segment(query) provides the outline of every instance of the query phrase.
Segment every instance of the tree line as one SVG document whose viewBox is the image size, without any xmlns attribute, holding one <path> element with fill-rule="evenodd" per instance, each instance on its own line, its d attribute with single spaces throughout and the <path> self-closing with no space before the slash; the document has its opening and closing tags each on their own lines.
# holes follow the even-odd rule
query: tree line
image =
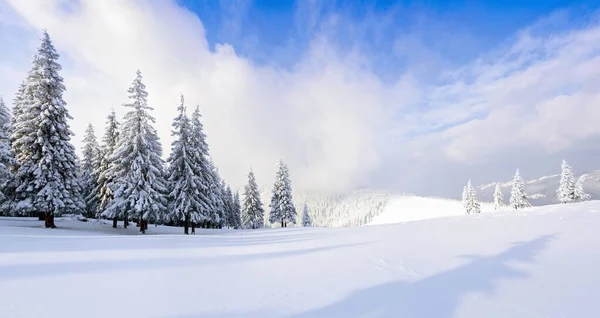
<svg viewBox="0 0 600 318">
<path fill-rule="evenodd" d="M 571 166 L 563 159 L 561 166 L 561 171 L 559 185 L 556 191 L 557 198 L 560 202 L 565 203 L 577 202 L 589 200 L 591 196 L 584 191 L 583 186 L 585 179 L 585 175 L 580 176 L 576 182 Z M 511 195 L 509 201 L 509 206 L 514 209 L 519 209 L 531 207 L 525 188 L 524 179 L 520 176 L 519 169 L 517 169 L 512 181 Z M 466 214 L 481 213 L 480 205 L 477 199 L 476 192 L 469 179 L 467 185 L 463 188 L 462 201 Z M 500 210 L 505 206 L 504 201 L 504 197 L 501 191 L 500 183 L 496 183 L 493 198 L 495 210 Z"/>
<path fill-rule="evenodd" d="M 195 233 L 195 227 L 210 228 L 256 229 L 264 226 L 264 211 L 254 173 L 250 169 L 242 197 L 221 179 L 219 172 L 210 155 L 198 105 L 189 117 L 183 94 L 177 107 L 177 116 L 173 119 L 171 151 L 165 162 L 151 107 L 147 101 L 148 93 L 139 69 L 129 88 L 128 102 L 122 104 L 128 110 L 120 122 L 112 109 L 107 117 L 105 130 L 100 144 L 97 140 L 93 126 L 89 124 L 84 134 L 81 162 L 70 140 L 74 135 L 69 126 L 70 115 L 63 98 L 64 86 L 58 53 L 45 29 L 30 69 L 15 95 L 11 112 L 0 96 L 0 211 L 3 215 L 18 216 L 38 216 L 45 221 L 45 228 L 55 228 L 54 216 L 68 213 L 82 214 L 90 218 L 103 218 L 112 220 L 112 226 L 116 228 L 119 220 L 123 220 L 123 227 L 127 228 L 130 220 L 136 221 L 143 234 L 148 228 L 148 222 L 183 226 L 185 234 Z M 296 210 L 292 201 L 291 182 L 287 166 L 279 160 L 270 206 L 269 222 L 285 227 L 296 222 Z M 305 203 L 301 225 L 311 226 L 311 220 Z"/>
</svg>

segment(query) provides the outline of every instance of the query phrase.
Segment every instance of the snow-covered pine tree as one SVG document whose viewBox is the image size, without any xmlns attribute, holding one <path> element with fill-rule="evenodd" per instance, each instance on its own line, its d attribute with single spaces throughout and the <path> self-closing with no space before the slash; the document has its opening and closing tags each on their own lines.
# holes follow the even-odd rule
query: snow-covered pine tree
<svg viewBox="0 0 600 318">
<path fill-rule="evenodd" d="M 302 225 L 305 227 L 310 227 L 312 226 L 312 222 L 308 212 L 310 212 L 306 203 L 304 203 L 303 210 L 302 221 Z"/>
<path fill-rule="evenodd" d="M 264 212 L 263 205 L 260 198 L 260 194 L 253 171 L 251 170 L 248 175 L 248 184 L 245 186 L 244 197 L 242 208 L 242 221 L 244 228 L 251 229 L 256 229 L 264 227 Z"/>
<path fill-rule="evenodd" d="M 235 228 L 237 227 L 236 220 L 233 194 L 229 185 L 227 185 L 224 192 L 224 199 L 226 210 L 226 221 L 227 219 L 226 226 L 229 228 Z"/>
<path fill-rule="evenodd" d="M 67 120 L 72 118 L 68 112 L 62 96 L 65 89 L 62 77 L 58 74 L 62 67 L 58 62 L 59 55 L 56 51 L 47 32 L 44 29 L 40 47 L 32 63 L 32 68 L 28 74 L 18 107 L 18 115 L 12 137 L 13 142 L 12 146 L 19 166 L 16 175 L 18 185 L 16 189 L 16 210 L 21 214 L 36 212 L 43 214 L 46 227 L 55 228 L 54 216 L 63 212 L 80 213 L 84 208 L 78 176 L 79 167 L 75 149 L 70 141 L 72 135 Z"/>
<path fill-rule="evenodd" d="M 500 210 L 504 206 L 503 195 L 501 191 L 500 183 L 496 183 L 494 194 L 494 209 L 496 210 Z"/>
<path fill-rule="evenodd" d="M 93 217 L 97 214 L 99 206 L 99 199 L 98 201 L 95 191 L 97 179 L 94 176 L 94 171 L 97 170 L 100 163 L 100 147 L 97 141 L 93 125 L 90 123 L 85 131 L 83 142 L 83 157 L 81 167 L 81 178 L 82 194 L 85 201 L 86 207 L 85 213 L 87 217 Z"/>
<path fill-rule="evenodd" d="M 0 96 L 0 201 L 4 206 L 4 203 L 11 200 L 14 195 L 14 182 L 13 167 L 15 163 L 10 147 L 10 137 L 12 129 L 10 113 L 3 100 L 2 96 Z M 0 215 L 4 214 L 4 211 L 0 209 Z M 8 211 L 6 213 L 8 216 Z"/>
<path fill-rule="evenodd" d="M 96 184 L 94 192 L 99 203 L 98 211 L 96 216 L 100 216 L 108 204 L 113 198 L 113 192 L 108 186 L 113 179 L 110 174 L 110 170 L 114 166 L 113 157 L 117 147 L 120 135 L 119 130 L 119 122 L 117 121 L 115 111 L 112 109 L 107 118 L 105 132 L 102 141 L 102 146 L 100 152 L 100 160 L 98 165 L 93 174 Z M 117 222 L 118 218 L 115 214 L 113 218 L 113 228 L 117 228 Z"/>
<path fill-rule="evenodd" d="M 462 196 L 462 204 L 465 211 L 467 210 L 468 200 L 468 195 L 467 186 L 465 186 L 463 187 Z"/>
<path fill-rule="evenodd" d="M 517 169 L 515 175 L 513 179 L 512 185 L 511 196 L 509 200 L 510 205 L 515 209 L 525 208 L 531 206 L 527 199 L 526 193 L 525 191 L 524 182 L 521 176 L 520 177 L 519 169 Z"/>
<path fill-rule="evenodd" d="M 181 102 L 178 108 L 179 115 L 173 120 L 173 125 L 172 136 L 176 137 L 172 144 L 170 157 L 166 160 L 169 164 L 168 169 L 168 180 L 171 187 L 169 210 L 167 219 L 175 221 L 184 221 L 184 234 L 189 234 L 190 222 L 197 223 L 199 219 L 199 212 L 208 208 L 202 200 L 200 200 L 199 195 L 203 185 L 201 178 L 202 174 L 201 167 L 197 165 L 195 151 L 192 142 L 192 129 L 190 120 L 186 114 L 186 110 L 183 96 L 181 96 Z"/>
<path fill-rule="evenodd" d="M 213 206 L 214 202 L 212 188 L 213 181 L 212 166 L 209 160 L 209 149 L 201 120 L 200 108 L 197 106 L 192 114 L 191 123 L 191 128 L 192 132 L 191 139 L 195 165 L 200 167 L 200 185 L 198 199 L 201 202 L 204 209 L 198 212 L 198 218 L 197 222 L 202 224 L 204 227 L 208 227 L 212 216 L 214 208 Z"/>
<path fill-rule="evenodd" d="M 575 185 L 574 196 L 574 201 L 579 202 L 588 200 L 592 197 L 584 191 L 583 187 L 583 183 L 585 180 L 586 176 L 585 174 L 581 176 L 580 176 L 577 181 Z"/>
<path fill-rule="evenodd" d="M 156 131 L 152 125 L 156 121 L 149 112 L 154 109 L 147 104 L 147 92 L 142 80 L 142 73 L 138 70 L 130 88 L 128 89 L 130 102 L 123 105 L 130 109 L 125 116 L 117 149 L 113 157 L 114 164 L 108 172 L 113 179 L 107 186 L 114 191 L 113 199 L 109 202 L 102 216 L 109 218 L 120 216 L 127 220 L 129 217 L 139 220 L 140 232 L 145 233 L 148 220 L 157 221 L 161 219 L 161 213 L 165 211 L 166 197 L 166 185 L 161 145 Z"/>
<path fill-rule="evenodd" d="M 239 229 L 243 228 L 241 214 L 241 206 L 239 197 L 239 193 L 236 190 L 236 192 L 233 196 L 233 206 L 232 206 L 234 221 L 235 221 L 234 225 L 234 229 Z"/>
<path fill-rule="evenodd" d="M 296 223 L 296 216 L 297 214 L 292 199 L 292 194 L 291 183 L 287 166 L 283 163 L 282 159 L 278 161 L 278 169 L 276 175 L 276 180 L 272 191 L 272 195 L 270 207 L 271 209 L 269 217 L 269 223 L 281 223 L 281 227 L 286 227 L 288 223 Z"/>
<path fill-rule="evenodd" d="M 210 215 L 208 227 L 211 228 L 220 228 L 224 225 L 225 219 L 225 214 L 222 189 L 222 185 L 218 170 L 212 161 L 209 158 L 210 176 L 209 191 L 212 201 L 210 205 L 212 209 Z"/>
<path fill-rule="evenodd" d="M 558 200 L 563 203 L 573 202 L 575 199 L 575 178 L 571 167 L 567 164 L 566 160 L 563 160 L 561 166 L 561 174 L 559 186 L 556 191 Z"/>
<path fill-rule="evenodd" d="M 2 192 L 4 196 L 0 208 L 3 214 L 8 215 L 15 215 L 19 213 L 16 206 L 19 201 L 17 197 L 16 189 L 18 186 L 18 181 L 16 177 L 16 174 L 18 170 L 18 161 L 15 159 L 20 152 L 19 148 L 12 146 L 16 139 L 18 139 L 24 136 L 15 134 L 15 129 L 18 125 L 17 119 L 21 116 L 22 112 L 21 110 L 25 104 L 24 98 L 25 94 L 26 82 L 23 80 L 13 100 L 12 115 L 10 119 L 10 131 L 8 135 L 8 139 L 10 148 L 9 150 L 12 159 L 12 163 L 10 167 L 11 177 L 11 181 L 5 184 Z M 28 213 L 32 216 L 33 210 Z"/>
<path fill-rule="evenodd" d="M 472 186 L 470 179 L 465 189 L 465 198 L 464 196 L 466 214 L 480 213 L 480 205 L 477 199 L 475 190 Z"/>
</svg>

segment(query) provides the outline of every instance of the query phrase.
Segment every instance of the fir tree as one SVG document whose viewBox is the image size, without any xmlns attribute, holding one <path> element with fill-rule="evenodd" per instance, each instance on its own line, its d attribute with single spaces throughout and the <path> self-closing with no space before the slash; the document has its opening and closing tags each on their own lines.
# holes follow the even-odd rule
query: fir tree
<svg viewBox="0 0 600 318">
<path fill-rule="evenodd" d="M 79 167 L 74 147 L 70 142 L 72 135 L 67 120 L 72 118 L 68 112 L 62 96 L 65 89 L 62 78 L 59 74 L 61 67 L 57 61 L 59 56 L 54 47 L 47 32 L 44 30 L 41 44 L 32 63 L 32 68 L 28 74 L 24 86 L 18 95 L 19 100 L 17 107 L 18 116 L 15 120 L 15 126 L 12 137 L 12 145 L 13 153 L 17 154 L 18 168 L 16 175 L 18 185 L 15 191 L 16 201 L 16 211 L 21 214 L 36 212 L 43 213 L 46 227 L 55 228 L 54 216 L 63 212 L 80 213 L 84 208 L 78 176 Z"/>
<path fill-rule="evenodd" d="M 245 187 L 244 195 L 244 199 L 242 209 L 242 221 L 244 228 L 251 229 L 255 229 L 262 228 L 264 224 L 264 211 L 262 203 L 260 199 L 260 195 L 253 171 L 251 170 L 248 175 L 248 183 Z"/>
<path fill-rule="evenodd" d="M 239 229 L 243 227 L 242 223 L 241 212 L 241 206 L 239 196 L 239 194 L 236 190 L 236 192 L 233 196 L 233 204 L 232 208 L 234 217 L 234 227 L 235 229 Z"/>
<path fill-rule="evenodd" d="M 209 159 L 209 149 L 201 121 L 201 117 L 199 106 L 197 106 L 192 114 L 191 123 L 191 143 L 192 145 L 195 165 L 199 168 L 200 176 L 199 174 L 200 181 L 198 198 L 203 208 L 198 213 L 198 222 L 203 223 L 205 227 L 208 227 L 214 215 L 214 206 L 215 200 L 213 197 L 213 169 Z"/>
<path fill-rule="evenodd" d="M 98 211 L 99 203 L 95 192 L 96 184 L 96 179 L 93 172 L 99 168 L 100 160 L 100 147 L 98 144 L 92 124 L 90 123 L 86 129 L 83 141 L 83 158 L 81 166 L 81 178 L 82 192 L 86 205 L 86 213 L 87 217 L 92 217 L 96 215 Z"/>
<path fill-rule="evenodd" d="M 200 192 L 203 186 L 201 178 L 202 174 L 201 167 L 197 165 L 195 151 L 193 147 L 191 135 L 192 129 L 190 120 L 187 116 L 183 96 L 181 96 L 181 103 L 178 109 L 179 113 L 173 122 L 173 127 L 172 136 L 176 137 L 172 144 L 172 148 L 170 156 L 167 160 L 169 164 L 168 170 L 169 174 L 168 180 L 171 186 L 169 210 L 167 217 L 169 220 L 180 221 L 184 221 L 184 233 L 189 235 L 189 230 L 190 222 L 197 223 L 200 217 L 200 212 L 207 209 L 205 203 L 199 198 Z"/>
<path fill-rule="evenodd" d="M 11 116 L 9 111 L 4 103 L 2 96 L 0 96 L 0 201 L 4 207 L 4 202 L 10 202 L 14 195 L 14 182 L 13 167 L 15 163 L 10 147 L 11 123 Z M 4 212 L 8 215 L 8 211 L 4 211 L 0 210 L 0 216 Z"/>
<path fill-rule="evenodd" d="M 210 179 L 209 184 L 209 196 L 211 200 L 211 212 L 209 218 L 209 228 L 223 228 L 225 221 L 225 208 L 223 198 L 223 186 L 217 169 L 213 162 L 209 160 L 210 173 L 209 174 Z"/>
<path fill-rule="evenodd" d="M 234 208 L 234 198 L 230 186 L 226 185 L 224 192 L 223 190 L 224 197 L 223 200 L 225 204 L 226 218 L 226 226 L 229 228 L 237 228 L 236 219 Z"/>
<path fill-rule="evenodd" d="M 149 113 L 154 109 L 147 104 L 147 94 L 141 73 L 138 69 L 136 77 L 128 90 L 130 102 L 123 105 L 131 109 L 125 116 L 120 139 L 112 160 L 115 164 L 109 169 L 109 174 L 113 178 L 107 186 L 113 191 L 113 198 L 108 204 L 102 216 L 109 218 L 120 216 L 126 220 L 130 217 L 139 220 L 140 232 L 145 233 L 148 220 L 158 221 L 165 209 L 166 200 L 165 195 L 166 191 L 164 167 L 164 163 L 161 158 L 162 150 L 157 133 L 152 124 L 156 121 Z"/>
<path fill-rule="evenodd" d="M 583 182 L 585 181 L 586 175 L 581 175 L 578 179 L 575 185 L 574 196 L 574 201 L 578 202 L 588 200 L 592 197 L 584 191 L 583 186 Z"/>
<path fill-rule="evenodd" d="M 504 206 L 503 195 L 501 191 L 501 188 L 499 183 L 496 183 L 494 194 L 494 209 L 496 210 L 500 210 Z"/>
<path fill-rule="evenodd" d="M 100 158 L 99 163 L 94 171 L 93 176 L 96 181 L 96 186 L 94 192 L 99 205 L 96 212 L 99 217 L 107 206 L 109 202 L 113 199 L 113 192 L 109 187 L 109 185 L 113 179 L 109 172 L 114 165 L 113 156 L 115 153 L 119 139 L 119 122 L 117 121 L 115 111 L 112 109 L 107 118 L 105 132 L 102 141 L 102 146 L 100 152 Z M 118 218 L 115 214 L 113 218 L 113 228 L 117 228 L 117 222 Z"/>
<path fill-rule="evenodd" d="M 272 191 L 272 195 L 270 207 L 271 209 L 269 217 L 269 223 L 281 223 L 281 227 L 286 227 L 288 223 L 296 223 L 296 211 L 292 201 L 292 194 L 291 183 L 287 166 L 286 166 L 281 159 L 278 164 L 278 170 L 276 174 L 276 180 Z"/>
<path fill-rule="evenodd" d="M 480 213 L 480 205 L 477 199 L 475 190 L 472 186 L 471 182 L 469 179 L 467 186 L 466 185 L 464 204 L 465 206 L 466 214 Z"/>
<path fill-rule="evenodd" d="M 467 186 L 465 186 L 463 187 L 462 196 L 462 204 L 464 209 L 466 210 L 467 208 L 467 203 L 468 197 Z"/>
<path fill-rule="evenodd" d="M 520 175 L 518 168 L 513 179 L 512 185 L 511 196 L 509 200 L 510 205 L 515 209 L 525 208 L 531 206 L 527 199 L 524 185 L 524 181 Z"/>
<path fill-rule="evenodd" d="M 308 207 L 306 203 L 305 202 L 303 208 L 302 225 L 305 227 L 311 227 L 312 225 L 311 219 L 309 215 L 309 212 Z"/>
<path fill-rule="evenodd" d="M 563 160 L 561 166 L 562 171 L 561 172 L 560 183 L 558 188 L 556 192 L 558 200 L 563 203 L 572 202 L 575 200 L 575 179 L 571 167 L 567 164 L 566 160 Z"/>
</svg>

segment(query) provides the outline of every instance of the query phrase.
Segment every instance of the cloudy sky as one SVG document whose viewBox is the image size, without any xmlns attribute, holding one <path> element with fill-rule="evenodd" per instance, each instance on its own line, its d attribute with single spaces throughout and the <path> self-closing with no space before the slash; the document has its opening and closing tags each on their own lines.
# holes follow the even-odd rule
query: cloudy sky
<svg viewBox="0 0 600 318">
<path fill-rule="evenodd" d="M 427 195 L 458 196 L 469 177 L 476 184 L 510 180 L 517 167 L 525 178 L 558 173 L 561 158 L 566 158 L 578 172 L 600 168 L 600 28 L 597 2 L 548 0 L 536 1 L 400 1 L 241 1 L 15 0 L 0 0 L 0 94 L 9 102 L 28 69 L 43 29 L 47 29 L 60 54 L 67 91 L 64 96 L 73 117 L 74 144 L 79 147 L 86 124 L 93 123 L 100 138 L 106 116 L 112 107 L 122 116 L 128 88 L 138 68 L 142 71 L 166 154 L 170 150 L 170 125 L 182 93 L 189 108 L 200 105 L 211 151 L 223 177 L 234 186 L 242 185 L 250 168 L 255 170 L 259 184 L 271 185 L 278 157 L 287 161 L 296 188 L 326 191 L 343 191 L 366 186 Z"/>
</svg>

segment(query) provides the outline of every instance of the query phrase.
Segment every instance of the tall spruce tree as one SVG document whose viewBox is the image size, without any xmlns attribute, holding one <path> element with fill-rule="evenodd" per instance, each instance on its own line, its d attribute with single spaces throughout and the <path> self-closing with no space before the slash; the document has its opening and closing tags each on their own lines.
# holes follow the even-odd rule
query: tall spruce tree
<svg viewBox="0 0 600 318">
<path fill-rule="evenodd" d="M 463 201 L 464 200 L 463 204 L 465 207 L 466 214 L 480 213 L 480 205 L 477 199 L 475 190 L 472 186 L 471 181 L 469 180 L 467 185 L 465 188 L 464 197 Z"/>
<path fill-rule="evenodd" d="M 223 199 L 226 213 L 225 212 L 226 218 L 226 226 L 229 228 L 235 228 L 237 227 L 236 223 L 234 207 L 234 201 L 233 194 L 229 185 L 224 185 L 225 190 L 223 191 L 224 197 Z"/>
<path fill-rule="evenodd" d="M 96 179 L 93 172 L 99 168 L 100 160 L 100 147 L 97 141 L 93 125 L 90 123 L 86 129 L 83 140 L 83 157 L 81 167 L 81 182 L 83 198 L 84 198 L 86 206 L 86 217 L 93 217 L 97 214 L 99 206 L 99 201 L 96 195 L 95 188 L 96 190 Z"/>
<path fill-rule="evenodd" d="M 496 183 L 494 194 L 494 209 L 496 210 L 500 210 L 504 206 L 503 195 L 501 190 L 500 183 Z"/>
<path fill-rule="evenodd" d="M 225 221 L 225 203 L 223 200 L 223 186 L 218 170 L 212 161 L 209 158 L 210 176 L 209 189 L 210 197 L 212 200 L 211 206 L 212 208 L 209 221 L 209 227 L 214 228 L 223 228 Z"/>
<path fill-rule="evenodd" d="M 0 203 L 3 205 L 11 200 L 14 195 L 14 182 L 13 168 L 15 161 L 10 148 L 10 136 L 12 132 L 11 117 L 10 113 L 3 100 L 2 96 L 0 96 Z M 0 210 L 0 215 L 6 213 L 8 215 L 8 211 Z"/>
<path fill-rule="evenodd" d="M 242 207 L 242 221 L 244 228 L 251 229 L 258 229 L 264 227 L 264 210 L 263 205 L 261 201 L 260 194 L 253 171 L 251 170 L 248 175 L 248 183 L 244 189 L 244 197 Z"/>
<path fill-rule="evenodd" d="M 302 221 L 302 225 L 305 227 L 311 227 L 312 225 L 312 221 L 309 215 L 309 211 L 308 207 L 306 203 L 304 203 L 303 210 Z"/>
<path fill-rule="evenodd" d="M 114 165 L 113 157 L 117 147 L 120 136 L 119 127 L 119 122 L 117 121 L 115 111 L 112 109 L 107 118 L 105 131 L 102 140 L 102 144 L 100 152 L 100 160 L 98 165 L 93 174 L 96 184 L 94 192 L 99 204 L 97 212 L 96 210 L 97 216 L 101 216 L 102 213 L 113 198 L 113 192 L 109 187 L 109 185 L 113 179 L 110 174 L 110 170 Z M 113 218 L 113 228 L 117 228 L 118 218 L 116 214 Z"/>
<path fill-rule="evenodd" d="M 200 217 L 200 211 L 208 209 L 203 200 L 199 197 L 203 186 L 201 178 L 202 174 L 201 168 L 196 161 L 196 149 L 193 148 L 192 139 L 192 129 L 190 120 L 186 114 L 186 109 L 184 103 L 184 97 L 181 95 L 181 102 L 178 108 L 179 115 L 173 120 L 173 125 L 172 136 L 176 137 L 172 143 L 170 156 L 167 160 L 169 164 L 168 169 L 168 181 L 171 186 L 169 210 L 167 217 L 170 220 L 184 222 L 184 234 L 189 234 L 190 222 L 197 223 Z"/>
<path fill-rule="evenodd" d="M 525 191 L 524 182 L 521 176 L 520 177 L 519 169 L 517 169 L 512 183 L 511 198 L 510 196 L 509 202 L 512 208 L 517 209 L 525 208 L 531 206 L 527 199 L 527 196 Z"/>
<path fill-rule="evenodd" d="M 215 200 L 213 197 L 213 175 L 212 166 L 209 160 L 209 149 L 201 120 L 201 115 L 199 106 L 196 106 L 191 119 L 191 143 L 194 150 L 194 161 L 200 172 L 199 180 L 200 184 L 198 197 L 201 202 L 202 209 L 198 213 L 198 222 L 203 224 L 204 227 L 208 227 L 214 215 L 214 204 Z"/>
<path fill-rule="evenodd" d="M 126 220 L 130 217 L 139 221 L 140 232 L 145 233 L 148 220 L 158 221 L 165 210 L 166 200 L 166 185 L 163 160 L 161 159 L 162 153 L 162 148 L 156 131 L 152 125 L 156 121 L 149 112 L 154 109 L 148 105 L 146 88 L 142 81 L 142 73 L 138 70 L 136 76 L 128 90 L 130 102 L 123 105 L 130 109 L 125 116 L 117 149 L 113 157 L 114 164 L 110 169 L 109 173 L 113 179 L 107 186 L 114 192 L 113 198 L 108 204 L 102 215 L 107 218 L 122 217 Z"/>
<path fill-rule="evenodd" d="M 574 196 L 574 200 L 577 202 L 588 200 L 592 197 L 584 191 L 583 186 L 584 180 L 585 182 L 586 175 L 584 174 L 584 175 L 580 176 L 577 181 L 575 185 Z"/>
<path fill-rule="evenodd" d="M 296 223 L 296 216 L 297 214 L 292 199 L 292 194 L 291 183 L 287 166 L 286 166 L 281 159 L 278 163 L 278 169 L 276 175 L 276 180 L 272 192 L 272 196 L 270 205 L 271 211 L 270 209 L 269 222 L 272 223 L 280 223 L 282 227 L 286 227 L 288 223 Z"/>
<path fill-rule="evenodd" d="M 13 100 L 12 115 L 10 119 L 10 133 L 8 134 L 8 138 L 12 160 L 12 164 L 10 165 L 11 181 L 5 184 L 2 192 L 4 197 L 0 206 L 2 213 L 6 215 L 15 215 L 19 214 L 17 207 L 18 199 L 16 190 L 19 184 L 16 175 L 19 165 L 18 161 L 16 159 L 20 154 L 20 149 L 14 145 L 15 141 L 24 136 L 15 133 L 16 129 L 20 123 L 16 120 L 21 117 L 22 112 L 21 110 L 25 104 L 25 98 L 24 100 L 26 84 L 25 80 L 23 80 L 20 85 L 18 90 Z M 33 211 L 29 211 L 30 217 L 33 213 Z"/>
<path fill-rule="evenodd" d="M 561 166 L 561 174 L 559 186 L 556 191 L 558 200 L 563 203 L 566 203 L 575 201 L 575 178 L 571 167 L 567 164 L 566 160 L 563 160 Z"/>
<path fill-rule="evenodd" d="M 73 134 L 69 128 L 68 119 L 72 119 L 66 108 L 66 104 L 62 96 L 65 89 L 62 77 L 58 74 L 62 67 L 58 62 L 59 55 L 53 45 L 47 32 L 44 30 L 40 46 L 33 60 L 31 69 L 28 74 L 17 106 L 18 116 L 15 120 L 15 126 L 12 137 L 12 145 L 13 153 L 17 154 L 18 168 L 16 175 L 18 185 L 15 191 L 16 201 L 15 210 L 21 214 L 36 212 L 43 214 L 46 227 L 55 229 L 54 216 L 63 212 L 80 213 L 84 208 L 78 176 L 79 165 L 74 148 L 70 141 Z"/>
</svg>

